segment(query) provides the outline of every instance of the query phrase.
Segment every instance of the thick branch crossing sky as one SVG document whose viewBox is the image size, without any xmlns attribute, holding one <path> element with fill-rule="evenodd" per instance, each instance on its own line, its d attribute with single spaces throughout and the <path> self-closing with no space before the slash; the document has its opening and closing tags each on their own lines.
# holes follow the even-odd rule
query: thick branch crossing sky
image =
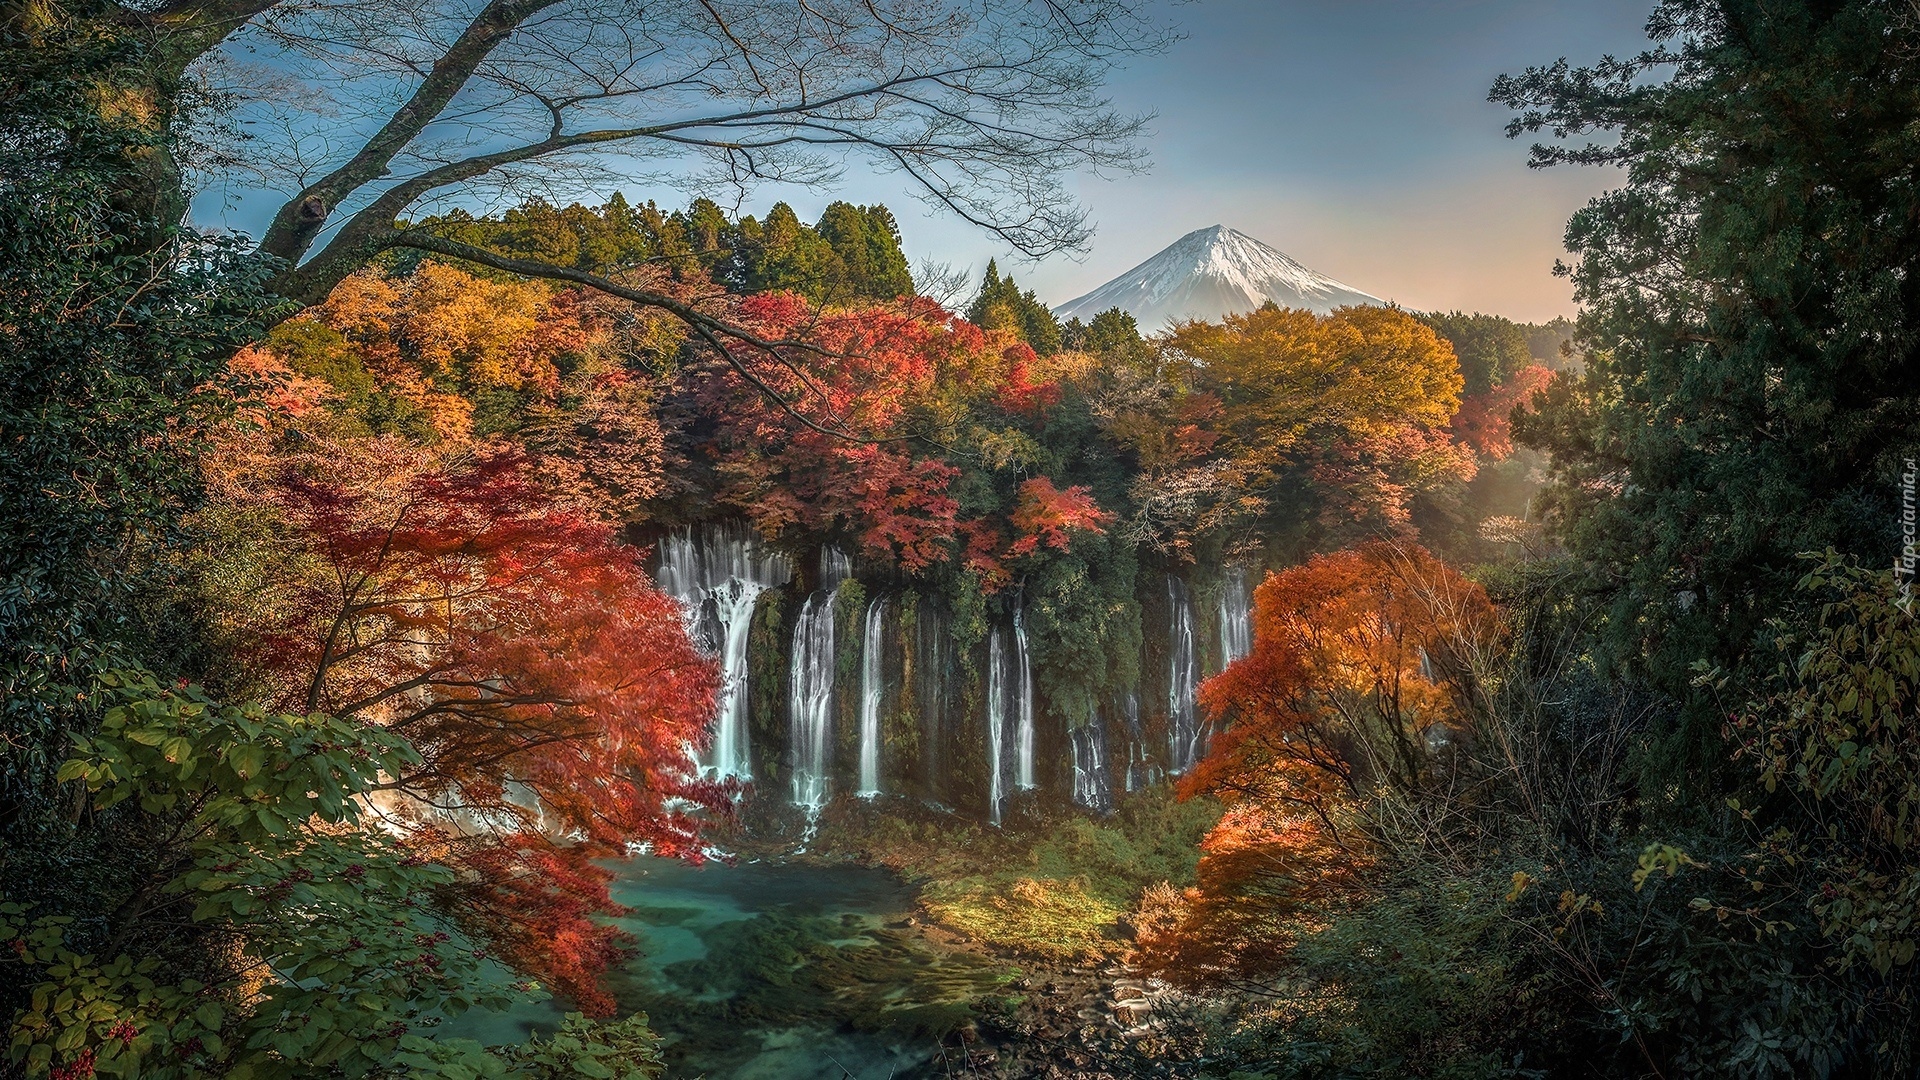
<svg viewBox="0 0 1920 1080">
<path fill-rule="evenodd" d="M 1197 0 L 1168 9 L 1187 37 L 1164 55 L 1137 61 L 1110 85 L 1120 108 L 1158 114 L 1149 146 L 1155 164 L 1144 176 L 1079 177 L 1074 184 L 1100 227 L 1089 254 L 1034 263 L 1009 261 L 1003 245 L 914 201 L 901 178 L 872 172 L 854 161 L 835 192 L 762 187 L 745 207 L 756 214 L 783 198 L 809 221 L 833 198 L 889 204 L 899 217 L 910 258 L 953 263 L 978 274 L 993 256 L 1050 304 L 1065 302 L 1131 267 L 1190 230 L 1220 223 L 1271 243 L 1314 269 L 1411 308 L 1481 310 L 1532 321 L 1573 313 L 1569 283 L 1551 275 L 1568 215 L 1619 177 L 1600 170 L 1528 170 L 1525 143 L 1504 138 L 1505 110 L 1484 100 L 1496 76 L 1566 56 L 1577 63 L 1640 50 L 1651 0 Z M 197 218 L 260 235 L 278 198 L 229 187 L 201 195 Z M 687 200 L 680 191 L 635 186 L 626 195 L 674 208 Z"/>
</svg>

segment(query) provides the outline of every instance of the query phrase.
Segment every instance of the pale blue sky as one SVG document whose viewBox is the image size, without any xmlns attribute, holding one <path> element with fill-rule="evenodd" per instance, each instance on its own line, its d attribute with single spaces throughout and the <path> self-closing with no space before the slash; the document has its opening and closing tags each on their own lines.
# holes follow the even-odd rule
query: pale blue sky
<svg viewBox="0 0 1920 1080">
<path fill-rule="evenodd" d="M 1089 257 L 1013 268 L 1019 279 L 1056 305 L 1089 290 L 1191 230 L 1220 222 L 1266 241 L 1322 272 L 1419 310 L 1462 307 L 1536 321 L 1573 312 L 1570 285 L 1551 276 L 1569 214 L 1619 178 L 1609 170 L 1526 169 L 1527 142 L 1504 138 L 1507 110 L 1484 100 L 1496 76 L 1566 56 L 1577 62 L 1640 50 L 1651 0 L 1203 0 L 1173 10 L 1188 36 L 1167 55 L 1136 64 L 1112 86 L 1121 106 L 1156 113 L 1153 170 L 1145 175 L 1078 185 L 1100 228 Z M 912 253 L 978 266 L 996 250 L 954 224 L 921 219 L 922 209 L 893 197 Z"/>
<path fill-rule="evenodd" d="M 1504 138 L 1506 111 L 1484 99 L 1496 76 L 1566 56 L 1577 62 L 1640 50 L 1651 0 L 1194 0 L 1168 9 L 1187 36 L 1166 54 L 1136 62 L 1110 85 L 1117 106 L 1155 114 L 1148 174 L 1107 179 L 1079 177 L 1074 184 L 1100 227 L 1089 254 L 1009 267 L 1045 300 L 1056 305 L 1101 284 L 1191 230 L 1219 223 L 1242 230 L 1353 286 L 1418 310 L 1464 308 L 1535 321 L 1573 312 L 1569 284 L 1550 274 L 1568 215 L 1618 178 L 1605 170 L 1527 170 L 1525 143 Z M 834 197 L 889 204 L 900 218 L 910 258 L 951 262 L 975 273 L 1005 249 L 968 226 L 924 209 L 895 177 L 866 173 L 855 165 L 835 193 L 762 189 L 747 208 L 757 213 L 784 197 L 809 221 Z M 258 234 L 277 199 L 228 186 L 199 200 L 199 218 Z M 672 190 L 629 190 L 628 197 L 681 206 L 686 196 Z"/>
</svg>

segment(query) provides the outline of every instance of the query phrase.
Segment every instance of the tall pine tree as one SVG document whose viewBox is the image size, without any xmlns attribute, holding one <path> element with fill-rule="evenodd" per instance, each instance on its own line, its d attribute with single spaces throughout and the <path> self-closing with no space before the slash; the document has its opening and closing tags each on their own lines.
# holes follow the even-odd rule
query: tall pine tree
<svg viewBox="0 0 1920 1080">
<path fill-rule="evenodd" d="M 1012 276 L 1000 277 L 996 262 L 990 260 L 980 290 L 967 312 L 969 320 L 987 329 L 1014 329 L 1039 355 L 1051 355 L 1061 350 L 1063 341 L 1062 327 L 1046 306 L 1038 300 L 1032 290 L 1021 291 Z"/>
</svg>

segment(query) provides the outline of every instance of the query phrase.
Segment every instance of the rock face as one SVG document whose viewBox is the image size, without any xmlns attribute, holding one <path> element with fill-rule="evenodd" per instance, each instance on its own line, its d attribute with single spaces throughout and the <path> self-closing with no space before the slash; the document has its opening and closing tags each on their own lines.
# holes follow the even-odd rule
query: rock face
<svg viewBox="0 0 1920 1080">
<path fill-rule="evenodd" d="M 1279 250 L 1235 230 L 1218 225 L 1188 233 L 1156 255 L 1091 292 L 1054 309 L 1062 321 L 1076 317 L 1087 323 L 1098 313 L 1117 307 L 1132 314 L 1144 333 L 1156 330 L 1173 321 L 1191 318 L 1215 321 L 1228 314 L 1251 312 L 1267 302 L 1324 313 L 1343 306 L 1384 304 L 1380 299 L 1307 268 Z"/>
</svg>

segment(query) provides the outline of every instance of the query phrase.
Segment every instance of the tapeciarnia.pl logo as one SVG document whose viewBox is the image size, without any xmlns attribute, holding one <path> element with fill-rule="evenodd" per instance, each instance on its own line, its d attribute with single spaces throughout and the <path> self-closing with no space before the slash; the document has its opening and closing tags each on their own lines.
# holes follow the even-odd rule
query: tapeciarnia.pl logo
<svg viewBox="0 0 1920 1080">
<path fill-rule="evenodd" d="M 1902 500 L 1901 528 L 1902 532 L 1902 550 L 1895 563 L 1894 571 L 1898 589 L 1897 605 L 1908 614 L 1913 614 L 1916 563 L 1920 563 L 1920 545 L 1916 541 L 1916 476 L 1920 473 L 1913 458 L 1906 458 L 1901 478 Z"/>
</svg>

